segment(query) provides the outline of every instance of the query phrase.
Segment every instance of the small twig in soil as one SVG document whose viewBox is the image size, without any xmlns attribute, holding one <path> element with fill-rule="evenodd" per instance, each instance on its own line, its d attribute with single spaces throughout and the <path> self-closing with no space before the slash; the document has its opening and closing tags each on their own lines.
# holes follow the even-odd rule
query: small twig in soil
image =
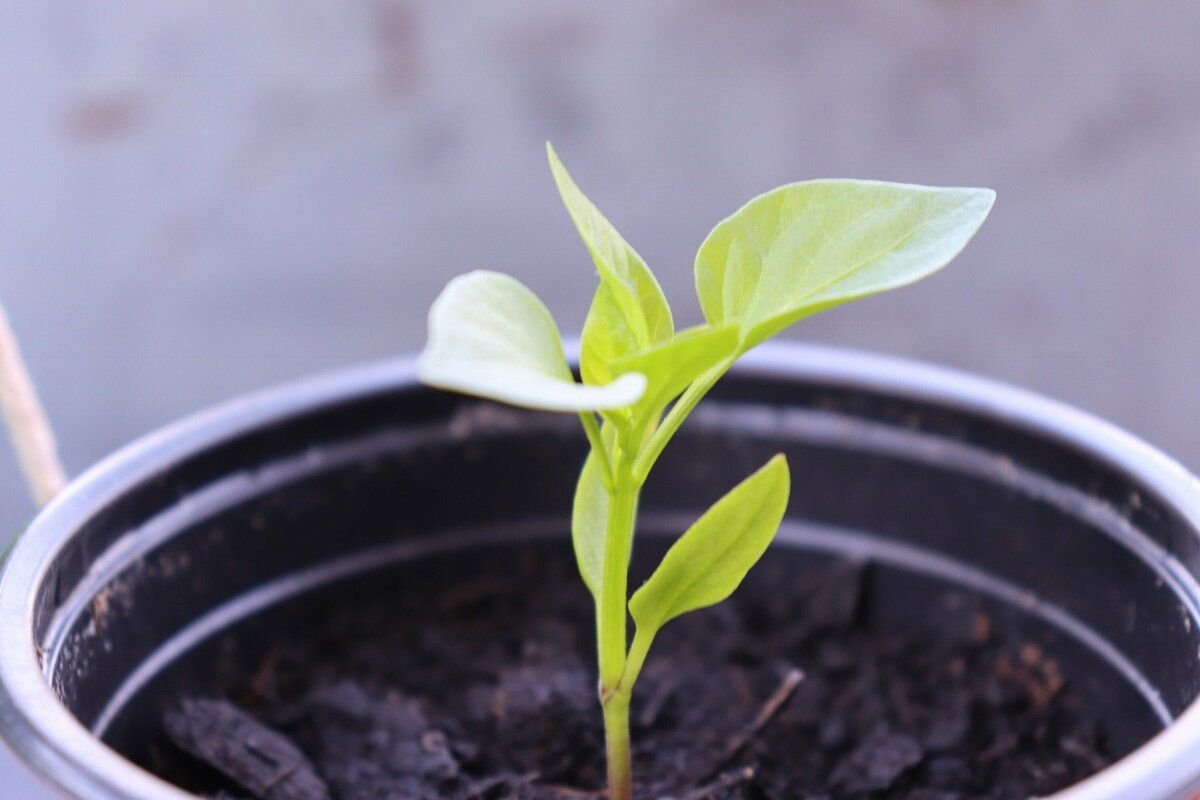
<svg viewBox="0 0 1200 800">
<path fill-rule="evenodd" d="M 701 777 L 701 781 L 711 781 L 722 769 L 739 755 L 755 737 L 764 729 L 790 698 L 804 677 L 803 671 L 797 668 L 792 668 L 785 675 L 777 688 L 762 706 L 750 724 L 730 740 L 723 754 L 715 763 L 712 768 Z"/>
<path fill-rule="evenodd" d="M 754 767 L 743 767 L 743 768 L 725 773 L 704 785 L 691 790 L 677 797 L 666 797 L 661 800 L 706 800 L 711 797 L 717 792 L 754 780 L 756 774 Z"/>
<path fill-rule="evenodd" d="M 20 464 L 34 500 L 40 506 L 45 504 L 61 491 L 66 482 L 66 477 L 58 456 L 53 434 L 19 350 L 15 335 L 10 326 L 2 306 L 0 306 L 0 412 L 6 425 Z"/>
<path fill-rule="evenodd" d="M 608 793 L 607 789 L 593 790 L 588 790 L 557 784 L 546 784 L 541 787 L 555 793 L 565 798 L 573 798 L 577 800 L 592 800 L 607 797 Z"/>
<path fill-rule="evenodd" d="M 251 680 L 249 688 L 253 698 L 263 698 L 267 696 L 267 687 L 273 676 L 276 667 L 283 651 L 281 645 L 277 644 L 271 648 L 263 659 Z"/>
<path fill-rule="evenodd" d="M 483 779 L 476 782 L 463 793 L 458 796 L 457 800 L 476 800 L 501 786 L 526 786 L 536 781 L 541 776 L 536 771 L 520 775 L 501 775 Z"/>
</svg>

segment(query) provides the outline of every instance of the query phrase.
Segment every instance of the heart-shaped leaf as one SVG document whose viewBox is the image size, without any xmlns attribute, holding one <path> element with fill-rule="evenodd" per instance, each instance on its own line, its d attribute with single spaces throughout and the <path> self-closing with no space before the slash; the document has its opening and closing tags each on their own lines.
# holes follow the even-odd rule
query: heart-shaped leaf
<svg viewBox="0 0 1200 800">
<path fill-rule="evenodd" d="M 590 382 L 607 382 L 612 376 L 607 370 L 607 361 L 671 337 L 674 329 L 670 309 L 656 278 L 642 259 L 576 185 L 548 142 L 547 153 L 552 173 L 564 204 L 597 268 L 602 285 L 595 298 L 583 334 L 581 356 L 583 377 Z"/>
<path fill-rule="evenodd" d="M 709 323 L 736 322 L 741 325 L 743 352 L 802 318 L 839 304 L 911 283 L 941 268 L 958 254 L 986 218 L 995 197 L 990 189 L 928 187 L 871 181 L 819 180 L 786 185 L 756 198 L 714 228 L 699 249 L 695 266 L 697 293 Z"/>
<path fill-rule="evenodd" d="M 785 457 L 780 454 L 727 493 L 675 542 L 651 577 L 630 599 L 629 608 L 641 634 L 653 635 L 663 624 L 687 612 L 719 603 L 734 591 L 771 542 L 785 513 L 790 489 L 790 477 Z"/>
<path fill-rule="evenodd" d="M 620 409 L 634 404 L 645 391 L 646 377 L 631 371 L 605 386 L 587 385 L 576 382 L 567 363 L 554 318 L 532 291 L 510 276 L 488 271 L 476 271 L 457 277 L 449 283 L 430 309 L 428 341 L 417 365 L 417 377 L 426 384 L 534 409 L 571 412 Z"/>
</svg>

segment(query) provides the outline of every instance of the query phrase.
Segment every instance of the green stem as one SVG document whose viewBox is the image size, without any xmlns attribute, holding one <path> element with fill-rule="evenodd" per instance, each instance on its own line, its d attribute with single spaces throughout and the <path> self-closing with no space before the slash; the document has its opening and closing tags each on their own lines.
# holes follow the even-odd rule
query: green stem
<svg viewBox="0 0 1200 800">
<path fill-rule="evenodd" d="M 599 426 L 593 413 L 589 411 L 580 412 L 579 416 L 592 450 L 600 460 L 602 469 L 602 476 L 605 487 L 611 491 L 614 477 L 609 454 L 605 447 Z"/>
<path fill-rule="evenodd" d="M 691 412 L 705 395 L 728 370 L 736 360 L 736 355 L 714 367 L 695 380 L 674 404 L 637 459 L 633 469 L 634 478 L 639 484 L 643 483 L 667 444 Z"/>
<path fill-rule="evenodd" d="M 599 611 L 599 661 L 602 698 L 615 692 L 624 670 L 627 641 L 626 634 L 628 569 L 637 507 L 638 489 L 632 479 L 627 466 L 619 465 L 609 500 L 602 585 Z"/>
<path fill-rule="evenodd" d="M 631 694 L 645 662 L 656 632 L 638 627 L 626 659 L 625 668 L 619 683 L 618 693 Z"/>
<path fill-rule="evenodd" d="M 603 708 L 606 742 L 608 789 L 608 800 L 632 800 L 632 763 L 629 728 L 629 716 L 630 696 L 624 692 L 609 697 Z"/>
<path fill-rule="evenodd" d="M 629 706 L 633 687 L 642 668 L 654 636 L 654 631 L 637 631 L 631 646 L 627 638 L 627 593 L 628 573 L 640 488 L 650 470 L 670 439 L 693 409 L 733 363 L 733 357 L 710 370 L 693 382 L 675 404 L 631 465 L 628 455 L 638 451 L 627 441 L 630 431 L 618 428 L 616 445 L 611 456 L 604 447 L 594 415 L 580 415 L 593 449 L 604 457 L 610 481 L 607 485 L 609 500 L 602 585 L 597 610 L 600 692 L 605 728 L 609 791 L 608 800 L 632 800 L 632 765 L 629 728 Z"/>
<path fill-rule="evenodd" d="M 609 495 L 609 510 L 606 529 L 603 580 L 598 607 L 598 650 L 600 681 L 600 695 L 604 718 L 609 785 L 609 800 L 632 800 L 632 762 L 630 750 L 629 715 L 630 691 L 621 683 L 626 668 L 627 626 L 627 588 L 629 563 L 638 502 L 639 485 L 633 481 L 628 463 L 618 457 L 615 479 Z"/>
</svg>

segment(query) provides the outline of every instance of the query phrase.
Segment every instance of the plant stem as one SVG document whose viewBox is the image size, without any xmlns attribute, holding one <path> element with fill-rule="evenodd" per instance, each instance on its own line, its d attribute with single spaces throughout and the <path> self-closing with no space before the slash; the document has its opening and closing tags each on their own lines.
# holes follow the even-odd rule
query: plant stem
<svg viewBox="0 0 1200 800">
<path fill-rule="evenodd" d="M 673 405 L 637 459 L 633 469 L 633 474 L 638 483 L 643 483 L 663 450 L 690 413 L 707 393 L 730 368 L 740 353 L 738 353 L 708 371 L 695 380 Z"/>
<path fill-rule="evenodd" d="M 644 629 L 640 628 L 636 631 L 626 659 L 624 670 L 619 685 L 619 691 L 630 694 L 639 676 L 656 633 L 649 633 Z"/>
<path fill-rule="evenodd" d="M 632 765 L 629 724 L 630 695 L 626 692 L 619 692 L 608 697 L 603 707 L 606 742 L 608 788 L 608 800 L 632 800 Z"/>
<path fill-rule="evenodd" d="M 601 463 L 603 483 L 610 492 L 613 486 L 613 472 L 609 455 L 604 443 L 600 428 L 593 412 L 586 411 L 579 414 L 580 419 L 591 448 Z"/>
<path fill-rule="evenodd" d="M 598 651 L 600 679 L 600 695 L 605 727 L 609 800 L 632 800 L 632 762 L 630 750 L 629 717 L 630 690 L 621 683 L 626 664 L 627 590 L 628 572 L 640 484 L 634 482 L 628 461 L 617 458 L 613 486 L 610 493 L 605 543 L 604 571 L 598 613 Z"/>
<path fill-rule="evenodd" d="M 599 662 L 602 699 L 616 691 L 624 669 L 627 643 L 626 630 L 627 613 L 626 609 L 628 570 L 638 499 L 638 487 L 632 480 L 627 465 L 617 464 L 617 474 L 609 500 L 602 585 L 598 621 Z"/>
<path fill-rule="evenodd" d="M 632 763 L 629 726 L 629 709 L 633 686 L 643 665 L 654 635 L 638 630 L 627 652 L 627 592 L 628 572 L 640 487 L 666 444 L 702 398 L 731 366 L 735 358 L 730 358 L 698 378 L 677 401 L 633 463 L 624 454 L 638 452 L 619 434 L 622 447 L 617 447 L 610 462 L 609 507 L 606 529 L 603 580 L 597 614 L 600 688 L 605 730 L 608 780 L 608 800 L 632 800 Z M 605 454 L 594 418 L 589 415 L 583 422 L 594 448 Z"/>
</svg>

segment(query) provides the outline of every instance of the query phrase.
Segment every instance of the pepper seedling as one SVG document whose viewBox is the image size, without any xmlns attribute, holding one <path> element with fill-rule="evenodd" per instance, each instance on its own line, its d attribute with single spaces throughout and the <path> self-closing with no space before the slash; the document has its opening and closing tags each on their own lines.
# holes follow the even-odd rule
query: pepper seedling
<svg viewBox="0 0 1200 800">
<path fill-rule="evenodd" d="M 732 593 L 769 546 L 784 516 L 791 483 L 785 456 L 777 455 L 721 498 L 674 542 L 651 577 L 629 598 L 627 584 L 640 490 L 666 445 L 701 399 L 745 352 L 803 318 L 847 302 L 911 283 L 939 270 L 959 253 L 989 214 L 995 192 L 976 188 L 938 188 L 859 180 L 818 180 L 788 184 L 755 198 L 711 230 L 695 259 L 695 286 L 706 323 L 676 332 L 668 302 L 649 267 L 575 184 L 549 144 L 549 164 L 562 199 L 599 273 L 599 283 L 582 331 L 579 382 L 568 365 L 554 317 L 536 295 L 511 276 L 480 270 L 452 279 L 430 309 L 428 342 L 416 366 L 419 379 L 430 385 L 528 408 L 578 414 L 591 447 L 577 484 L 572 517 L 572 537 L 578 569 L 596 605 L 600 703 L 603 710 L 610 800 L 632 800 L 629 711 L 632 692 L 655 636 L 665 623 L 687 612 L 719 603 Z M 626 629 L 629 616 L 637 627 L 630 643 Z"/>
</svg>

